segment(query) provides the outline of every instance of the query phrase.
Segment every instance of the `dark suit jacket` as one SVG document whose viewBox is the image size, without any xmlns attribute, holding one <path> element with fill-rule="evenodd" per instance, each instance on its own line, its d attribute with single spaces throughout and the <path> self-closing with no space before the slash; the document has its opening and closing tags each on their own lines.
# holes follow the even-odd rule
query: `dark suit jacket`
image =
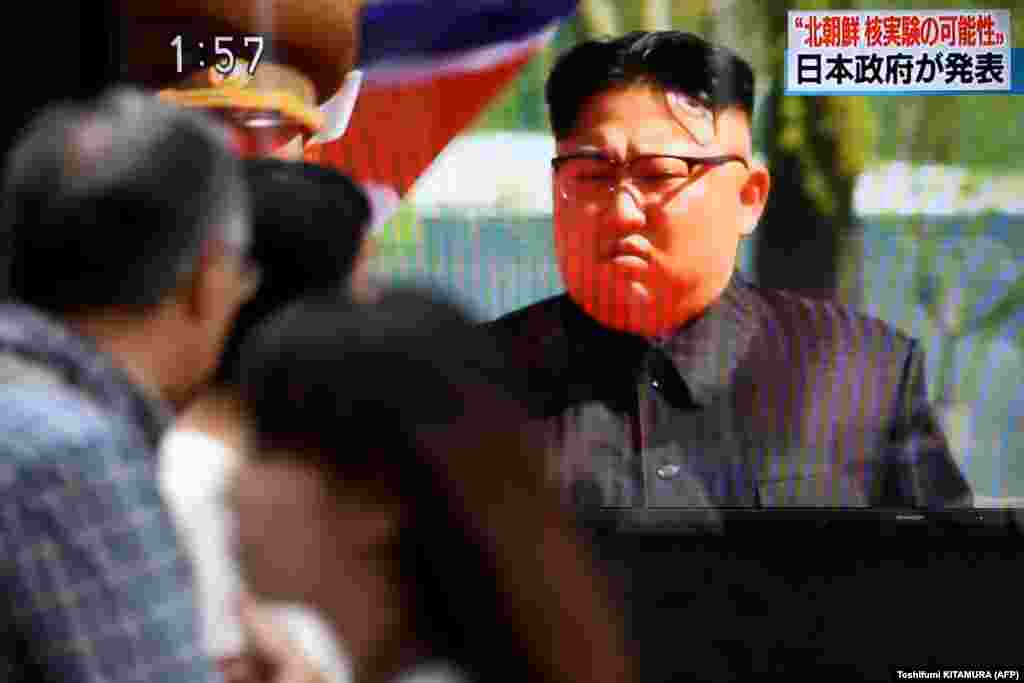
<svg viewBox="0 0 1024 683">
<path fill-rule="evenodd" d="M 704 314 L 657 343 L 604 329 L 564 295 L 534 304 L 487 324 L 515 366 L 536 414 L 545 424 L 552 463 L 572 499 L 586 509 L 616 509 L 622 513 L 692 507 L 862 506 L 935 507 L 971 503 L 970 491 L 927 404 L 923 354 L 919 343 L 882 322 L 834 304 L 754 286 L 736 272 L 725 292 Z"/>
</svg>

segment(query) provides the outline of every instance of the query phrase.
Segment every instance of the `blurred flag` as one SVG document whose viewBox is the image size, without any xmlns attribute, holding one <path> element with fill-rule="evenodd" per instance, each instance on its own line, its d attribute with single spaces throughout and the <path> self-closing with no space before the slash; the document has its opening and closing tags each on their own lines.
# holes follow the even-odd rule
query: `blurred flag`
<svg viewBox="0 0 1024 683">
<path fill-rule="evenodd" d="M 306 159 L 339 168 L 365 185 L 375 205 L 375 227 L 388 219 L 410 187 L 454 137 L 466 128 L 553 36 L 558 24 L 575 11 L 577 0 L 369 0 L 364 4 L 360 29 L 361 52 L 357 67 L 361 73 L 361 84 L 343 136 L 337 139 L 315 142 L 307 148 Z"/>
</svg>

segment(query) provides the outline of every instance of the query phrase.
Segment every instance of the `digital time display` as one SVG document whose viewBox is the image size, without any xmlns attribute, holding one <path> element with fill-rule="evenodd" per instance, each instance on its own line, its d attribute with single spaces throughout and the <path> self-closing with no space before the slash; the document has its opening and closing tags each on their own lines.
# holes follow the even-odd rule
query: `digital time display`
<svg viewBox="0 0 1024 683">
<path fill-rule="evenodd" d="M 187 64 L 202 69 L 212 66 L 223 75 L 231 74 L 235 69 L 237 60 L 236 51 L 242 50 L 241 58 L 248 59 L 248 71 L 250 75 L 254 74 L 263 54 L 265 41 L 262 35 L 249 35 L 241 36 L 219 35 L 192 41 L 182 34 L 177 34 L 170 42 L 170 46 L 175 48 L 177 74 L 185 73 Z"/>
</svg>

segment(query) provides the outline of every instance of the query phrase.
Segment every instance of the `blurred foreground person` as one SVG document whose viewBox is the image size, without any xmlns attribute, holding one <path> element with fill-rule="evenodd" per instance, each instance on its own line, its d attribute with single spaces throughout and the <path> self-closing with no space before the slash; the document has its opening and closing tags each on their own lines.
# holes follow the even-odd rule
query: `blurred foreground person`
<svg viewBox="0 0 1024 683">
<path fill-rule="evenodd" d="M 236 377 L 242 338 L 277 309 L 311 291 L 352 289 L 355 296 L 367 296 L 365 272 L 353 275 L 370 218 L 370 204 L 360 189 L 344 175 L 317 165 L 268 159 L 244 161 L 252 208 L 252 261 L 262 277 L 258 293 L 241 308 L 229 334 L 221 360 L 210 386 L 200 393 L 165 439 L 161 451 L 161 486 L 195 562 L 203 619 L 204 641 L 211 654 L 224 663 L 236 660 L 246 645 L 235 607 L 241 583 L 228 546 L 223 505 L 224 486 L 239 457 L 243 419 Z M 344 668 L 325 629 L 308 615 L 291 609 L 274 614 L 288 623 L 289 630 L 335 679 L 343 679 Z"/>
<path fill-rule="evenodd" d="M 1 230 L 10 249 L 9 285 L 16 302 L 0 307 L 0 626 L 0 680 L 65 682 L 212 681 L 219 679 L 201 649 L 191 573 L 158 490 L 155 451 L 170 415 L 168 404 L 184 401 L 215 367 L 230 320 L 255 288 L 244 258 L 249 239 L 247 195 L 238 163 L 225 147 L 223 136 L 197 115 L 170 107 L 142 94 L 126 91 L 109 94 L 88 106 L 51 109 L 29 127 L 9 158 Z"/>
<path fill-rule="evenodd" d="M 247 455 L 230 494 L 237 514 L 240 560 L 252 588 L 268 599 L 301 601 L 319 608 L 348 647 L 356 682 L 437 681 L 595 682 L 631 680 L 617 617 L 607 606 L 604 581 L 595 575 L 545 474 L 544 462 L 524 424 L 523 407 L 494 388 L 493 381 L 502 370 L 494 350 L 456 307 L 414 291 L 396 290 L 383 294 L 373 306 L 360 307 L 329 297 L 306 298 L 260 328 L 243 349 L 242 388 L 252 423 Z"/>
</svg>

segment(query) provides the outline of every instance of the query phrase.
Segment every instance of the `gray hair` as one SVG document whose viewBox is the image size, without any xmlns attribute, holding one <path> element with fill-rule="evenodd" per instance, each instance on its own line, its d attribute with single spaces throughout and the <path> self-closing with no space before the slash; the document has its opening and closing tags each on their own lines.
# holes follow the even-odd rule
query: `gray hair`
<svg viewBox="0 0 1024 683">
<path fill-rule="evenodd" d="M 14 297 L 54 312 L 65 313 L 115 306 L 143 308 L 158 304 L 195 271 L 204 243 L 215 239 L 243 249 L 250 243 L 248 197 L 240 161 L 228 150 L 226 132 L 200 113 L 175 107 L 135 90 L 117 89 L 84 106 L 62 105 L 47 110 L 25 130 L 9 159 L 5 181 L 6 200 L 0 225 L 11 245 L 10 285 Z"/>
</svg>

